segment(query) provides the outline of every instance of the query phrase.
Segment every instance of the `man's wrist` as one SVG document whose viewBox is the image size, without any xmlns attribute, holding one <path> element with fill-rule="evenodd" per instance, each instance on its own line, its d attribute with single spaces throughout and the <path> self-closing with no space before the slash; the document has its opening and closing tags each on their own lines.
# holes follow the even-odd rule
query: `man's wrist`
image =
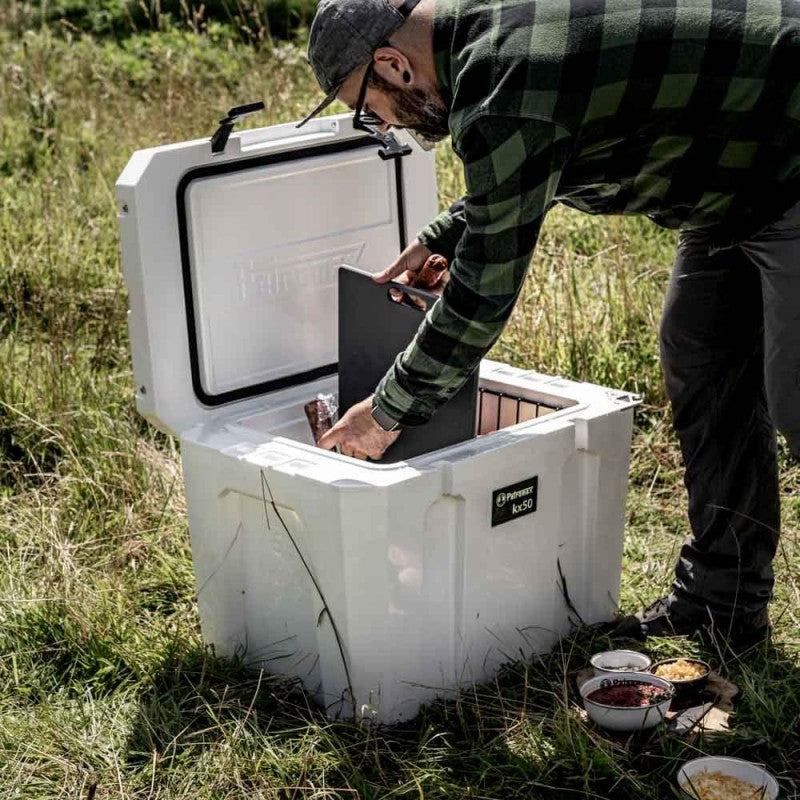
<svg viewBox="0 0 800 800">
<path fill-rule="evenodd" d="M 380 428 L 386 432 L 398 431 L 401 427 L 400 423 L 394 419 L 379 406 L 374 398 L 373 400 L 371 411 L 371 415 Z"/>
</svg>

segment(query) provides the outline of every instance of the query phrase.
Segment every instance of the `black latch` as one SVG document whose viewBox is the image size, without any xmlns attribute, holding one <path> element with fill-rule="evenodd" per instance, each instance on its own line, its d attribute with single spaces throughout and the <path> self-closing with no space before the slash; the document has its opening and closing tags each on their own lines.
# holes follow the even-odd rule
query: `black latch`
<svg viewBox="0 0 800 800">
<path fill-rule="evenodd" d="M 364 81 L 357 103 L 353 121 L 353 127 L 368 134 L 373 139 L 382 144 L 382 148 L 377 152 L 383 160 L 396 159 L 411 154 L 411 147 L 407 145 L 401 145 L 393 133 L 380 131 L 378 126 L 384 124 L 382 119 L 369 112 L 363 110 L 367 82 Z"/>
<path fill-rule="evenodd" d="M 224 152 L 230 135 L 236 122 L 240 119 L 253 113 L 263 110 L 265 106 L 262 101 L 231 108 L 228 112 L 226 117 L 220 121 L 220 126 L 211 138 L 212 153 L 219 153 Z"/>
<path fill-rule="evenodd" d="M 372 131 L 370 134 L 383 145 L 378 151 L 378 155 L 384 160 L 397 158 L 411 154 L 412 150 L 410 146 L 406 144 L 401 144 L 393 133 L 382 133 L 378 131 Z"/>
</svg>

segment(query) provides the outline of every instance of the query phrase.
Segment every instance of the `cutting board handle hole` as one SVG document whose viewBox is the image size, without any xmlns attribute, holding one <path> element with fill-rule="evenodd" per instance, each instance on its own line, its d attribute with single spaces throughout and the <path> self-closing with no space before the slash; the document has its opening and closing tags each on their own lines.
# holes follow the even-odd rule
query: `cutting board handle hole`
<svg viewBox="0 0 800 800">
<path fill-rule="evenodd" d="M 386 298 L 391 302 L 397 303 L 411 307 L 423 312 L 427 311 L 428 305 L 426 301 L 421 297 L 402 292 L 395 288 L 387 290 Z M 398 295 L 400 295 L 398 300 Z"/>
</svg>

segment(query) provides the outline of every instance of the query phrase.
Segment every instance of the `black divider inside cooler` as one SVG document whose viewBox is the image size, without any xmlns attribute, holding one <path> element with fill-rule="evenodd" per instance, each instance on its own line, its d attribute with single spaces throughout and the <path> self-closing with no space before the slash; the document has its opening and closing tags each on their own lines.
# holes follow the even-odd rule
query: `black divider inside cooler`
<svg viewBox="0 0 800 800">
<path fill-rule="evenodd" d="M 389 294 L 390 284 L 376 284 L 368 273 L 343 265 L 339 271 L 339 415 L 344 415 L 348 409 L 371 394 L 398 356 L 412 341 L 424 317 L 424 310 L 413 304 L 398 303 Z M 405 427 L 398 439 L 384 453 L 382 463 L 403 461 L 471 439 L 474 435 L 477 403 L 478 375 L 476 370 L 462 387 L 423 425 Z M 403 287 L 405 292 L 421 299 L 428 308 L 437 300 L 435 296 L 422 290 Z"/>
<path fill-rule="evenodd" d="M 339 272 L 339 416 L 343 415 L 353 405 L 371 394 L 396 357 L 413 339 L 423 319 L 424 311 L 413 304 L 397 303 L 389 297 L 389 284 L 377 285 L 367 273 L 343 265 Z M 523 390 L 514 393 L 490 386 L 494 381 L 480 382 L 477 369 L 463 387 L 422 426 L 404 428 L 398 440 L 384 453 L 383 464 L 411 458 L 524 422 L 542 417 L 576 404 L 575 400 Z M 437 299 L 431 293 L 403 287 L 405 292 L 425 301 L 427 307 Z"/>
</svg>

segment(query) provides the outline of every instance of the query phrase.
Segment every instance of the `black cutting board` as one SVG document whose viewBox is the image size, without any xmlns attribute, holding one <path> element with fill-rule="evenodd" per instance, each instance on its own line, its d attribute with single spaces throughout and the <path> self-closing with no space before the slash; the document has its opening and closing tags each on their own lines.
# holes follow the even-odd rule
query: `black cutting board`
<svg viewBox="0 0 800 800">
<path fill-rule="evenodd" d="M 413 339 L 426 313 L 417 307 L 395 302 L 389 296 L 389 288 L 395 286 L 425 299 L 429 308 L 436 299 L 434 295 L 419 289 L 409 289 L 394 283 L 376 284 L 368 273 L 343 265 L 339 270 L 338 292 L 339 312 L 338 340 L 339 418 L 352 406 L 372 394 L 380 381 L 397 357 Z M 477 369 L 459 392 L 439 409 L 426 425 L 403 428 L 399 438 L 384 454 L 381 463 L 395 463 L 473 438 L 475 430 L 478 381 Z"/>
</svg>

